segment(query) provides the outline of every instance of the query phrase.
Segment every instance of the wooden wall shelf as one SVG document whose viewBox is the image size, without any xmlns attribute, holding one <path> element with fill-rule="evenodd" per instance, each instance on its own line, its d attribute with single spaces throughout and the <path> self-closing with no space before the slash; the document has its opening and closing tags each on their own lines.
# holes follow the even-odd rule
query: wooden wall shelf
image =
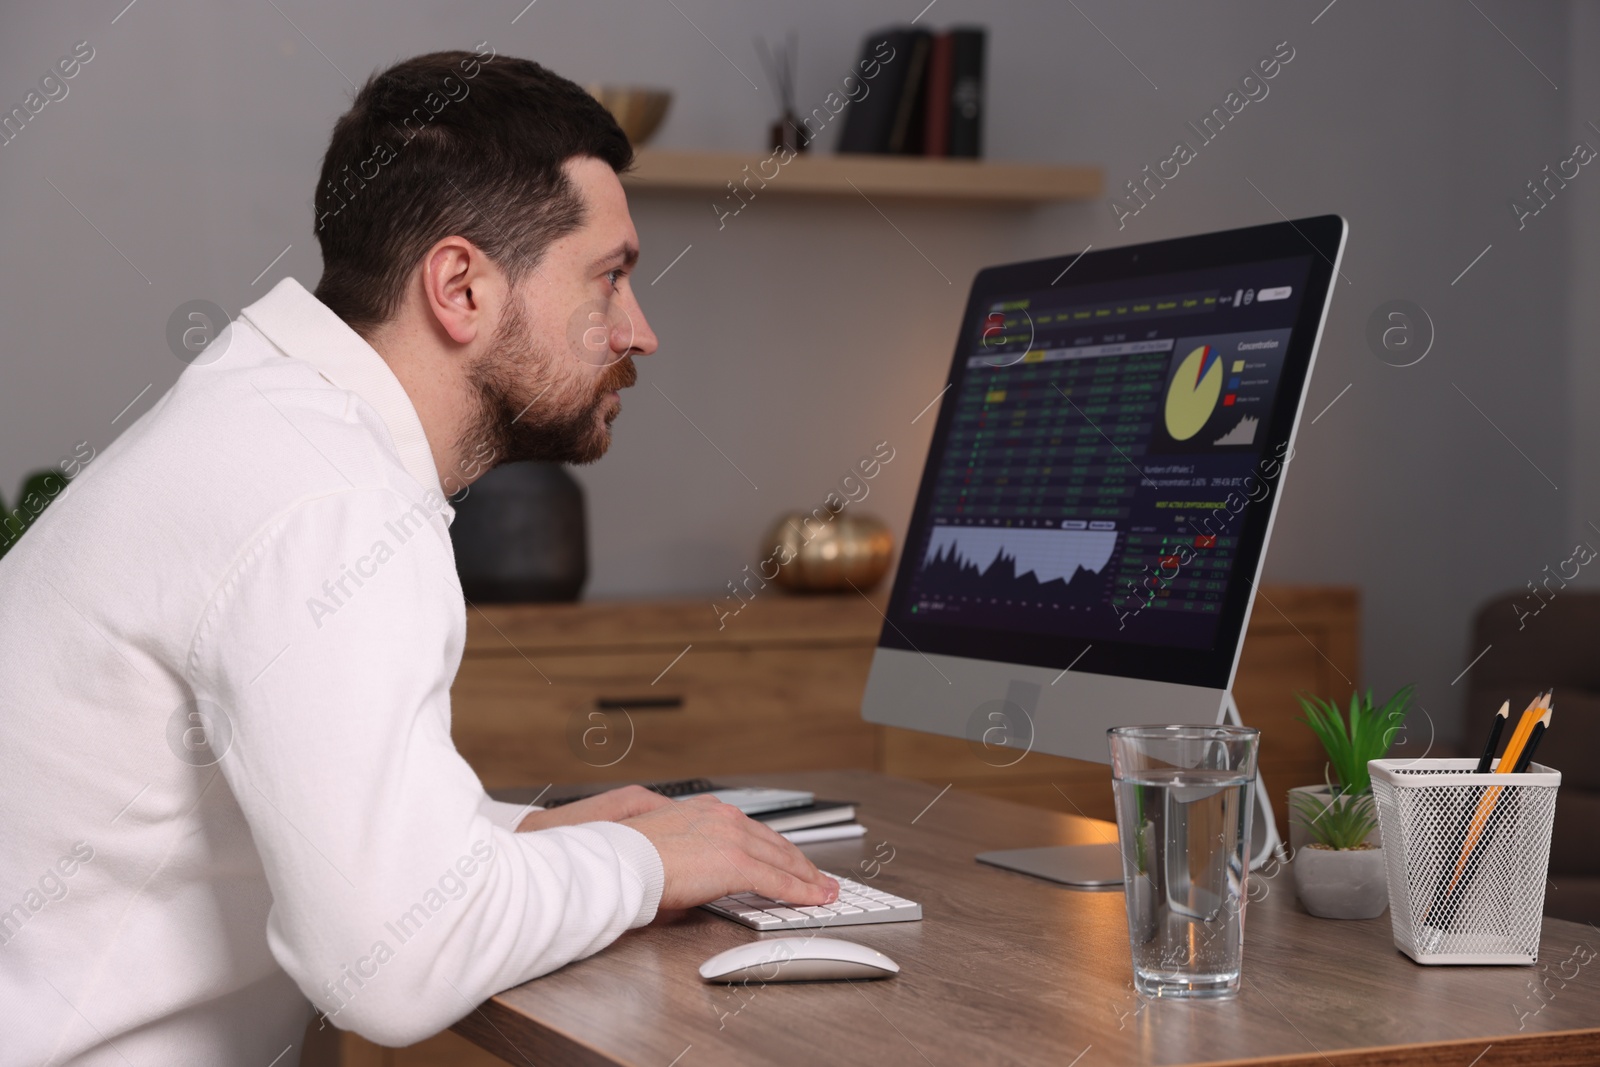
<svg viewBox="0 0 1600 1067">
<path fill-rule="evenodd" d="M 825 154 L 797 156 L 767 179 L 778 163 L 766 163 L 771 154 L 685 152 L 644 149 L 638 152 L 636 168 L 624 178 L 631 189 L 705 192 L 729 197 L 728 182 L 740 186 L 747 174 L 757 176 L 748 187 L 762 195 L 770 193 L 908 198 L 980 203 L 1036 204 L 1097 198 L 1103 192 L 1103 171 L 1098 167 L 1033 164 L 960 159 Z M 757 179 L 767 178 L 764 188 Z"/>
</svg>

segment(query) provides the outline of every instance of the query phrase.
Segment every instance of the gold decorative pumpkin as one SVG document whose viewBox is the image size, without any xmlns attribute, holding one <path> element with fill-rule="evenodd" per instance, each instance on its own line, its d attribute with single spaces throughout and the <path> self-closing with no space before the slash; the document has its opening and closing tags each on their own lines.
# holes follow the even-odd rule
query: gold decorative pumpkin
<svg viewBox="0 0 1600 1067">
<path fill-rule="evenodd" d="M 642 146 L 653 136 L 665 117 L 673 96 L 672 91 L 629 86 L 591 85 L 586 90 L 610 112 L 635 148 Z"/>
<path fill-rule="evenodd" d="M 788 561 L 778 568 L 774 581 L 783 588 L 798 592 L 828 592 L 851 591 L 852 586 L 866 593 L 885 576 L 893 558 L 894 541 L 889 529 L 879 518 L 844 511 L 825 520 L 816 513 L 795 512 L 780 516 L 770 529 L 761 553 L 766 557 Z M 828 514 L 825 508 L 818 509 L 822 517 Z"/>
</svg>

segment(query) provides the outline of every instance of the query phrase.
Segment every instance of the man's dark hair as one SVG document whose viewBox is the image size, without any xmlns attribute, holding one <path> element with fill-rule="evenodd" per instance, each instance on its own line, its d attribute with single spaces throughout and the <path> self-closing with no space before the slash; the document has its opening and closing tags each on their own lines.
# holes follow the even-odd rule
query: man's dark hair
<svg viewBox="0 0 1600 1067">
<path fill-rule="evenodd" d="M 438 52 L 405 60 L 370 78 L 333 129 L 315 197 L 315 225 L 325 268 L 314 294 L 352 328 L 363 334 L 394 316 L 401 301 L 407 276 L 430 246 L 446 236 L 459 235 L 473 242 L 516 282 L 535 266 L 549 244 L 583 224 L 583 204 L 561 167 L 573 157 L 595 157 L 621 173 L 633 163 L 632 147 L 612 116 L 581 87 L 532 61 L 499 55 L 481 45 L 479 52 Z"/>
</svg>

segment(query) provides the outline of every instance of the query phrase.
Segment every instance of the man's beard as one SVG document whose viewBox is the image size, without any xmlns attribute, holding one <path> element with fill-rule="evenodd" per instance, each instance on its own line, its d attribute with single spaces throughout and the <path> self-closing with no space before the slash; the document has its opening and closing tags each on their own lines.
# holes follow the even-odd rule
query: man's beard
<svg viewBox="0 0 1600 1067">
<path fill-rule="evenodd" d="M 510 305 L 484 356 L 469 370 L 469 384 L 477 398 L 478 412 L 465 429 L 456 447 L 462 456 L 484 455 L 486 444 L 491 465 L 530 460 L 585 464 L 598 460 L 609 446 L 609 427 L 615 412 L 601 420 L 598 414 L 610 391 L 631 387 L 638 377 L 631 356 L 610 365 L 593 381 L 591 393 L 575 406 L 559 408 L 562 398 L 549 395 L 561 378 L 560 359 L 584 361 L 580 353 L 541 351 L 532 336 L 521 302 Z M 545 385 L 537 384 L 540 377 L 548 379 Z M 546 374 L 532 372 L 541 367 Z"/>
</svg>

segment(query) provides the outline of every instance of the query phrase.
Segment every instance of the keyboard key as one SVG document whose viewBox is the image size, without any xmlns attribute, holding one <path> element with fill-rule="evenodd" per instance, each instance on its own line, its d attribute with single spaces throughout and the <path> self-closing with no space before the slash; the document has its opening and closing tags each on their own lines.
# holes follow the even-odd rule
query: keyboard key
<svg viewBox="0 0 1600 1067">
<path fill-rule="evenodd" d="M 840 896 L 834 903 L 820 906 L 793 906 L 787 902 L 775 901 L 752 892 L 730 894 L 705 906 L 708 910 L 761 932 L 810 928 L 819 928 L 920 920 L 922 916 L 920 906 L 914 902 L 870 885 L 834 876 L 840 885 Z"/>
</svg>

